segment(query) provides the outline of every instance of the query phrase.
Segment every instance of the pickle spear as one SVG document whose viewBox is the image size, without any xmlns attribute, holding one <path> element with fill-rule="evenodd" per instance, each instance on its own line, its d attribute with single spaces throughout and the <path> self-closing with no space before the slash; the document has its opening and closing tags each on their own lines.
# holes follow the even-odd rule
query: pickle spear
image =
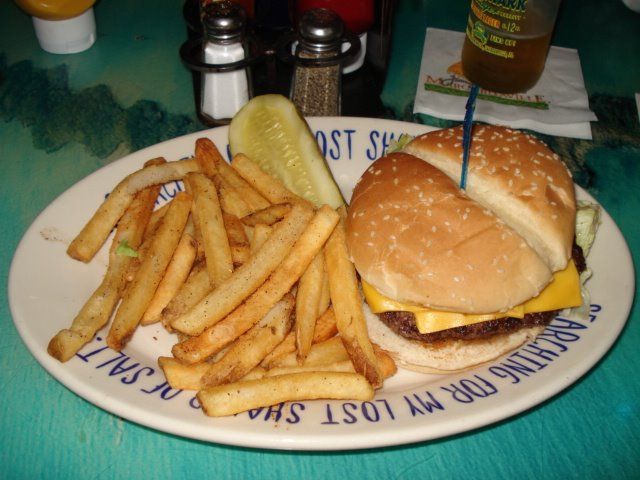
<svg viewBox="0 0 640 480">
<path fill-rule="evenodd" d="M 283 95 L 269 94 L 253 98 L 234 116 L 229 128 L 229 142 L 232 155 L 242 153 L 258 164 L 262 169 L 278 178 L 293 192 L 318 206 L 327 204 L 334 208 L 342 206 L 345 202 L 313 135 L 308 125 L 293 103 Z"/>
</svg>

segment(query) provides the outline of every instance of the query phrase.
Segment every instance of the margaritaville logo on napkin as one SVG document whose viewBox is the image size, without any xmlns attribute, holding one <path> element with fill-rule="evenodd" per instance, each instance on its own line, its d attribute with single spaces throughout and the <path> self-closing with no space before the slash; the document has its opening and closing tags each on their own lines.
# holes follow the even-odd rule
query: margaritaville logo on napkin
<svg viewBox="0 0 640 480">
<path fill-rule="evenodd" d="M 537 84 L 527 92 L 515 94 L 503 94 L 481 89 L 478 96 L 474 118 L 487 123 L 508 125 L 517 128 L 525 128 L 552 135 L 591 139 L 590 122 L 598 119 L 589 108 L 588 97 L 584 84 L 577 50 L 555 47 L 551 47 L 543 73 Z M 422 113 L 449 120 L 464 120 L 465 104 L 472 84 L 463 76 L 460 58 L 465 35 L 461 32 L 427 28 L 414 108 L 414 113 Z"/>
<path fill-rule="evenodd" d="M 435 75 L 427 74 L 424 80 L 424 89 L 435 92 L 447 94 L 467 97 L 471 88 L 471 84 L 463 74 L 461 60 L 450 65 L 447 69 L 445 75 Z M 480 89 L 478 96 L 479 99 L 506 105 L 512 105 L 545 110 L 549 110 L 549 103 L 543 95 L 523 93 L 524 94 L 503 94 L 482 89 Z"/>
</svg>

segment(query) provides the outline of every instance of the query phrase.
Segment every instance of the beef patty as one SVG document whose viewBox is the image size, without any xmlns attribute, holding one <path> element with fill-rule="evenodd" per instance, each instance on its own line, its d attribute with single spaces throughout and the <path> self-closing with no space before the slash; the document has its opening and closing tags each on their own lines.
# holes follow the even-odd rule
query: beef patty
<svg viewBox="0 0 640 480">
<path fill-rule="evenodd" d="M 406 311 L 393 311 L 378 314 L 379 318 L 391 329 L 397 334 L 406 338 L 432 343 L 449 339 L 458 339 L 469 340 L 504 333 L 509 333 L 524 327 L 541 326 L 546 325 L 556 316 L 557 311 L 542 312 L 525 314 L 524 318 L 508 317 L 439 331 L 425 334 L 419 332 L 416 325 L 414 314 Z M 572 251 L 572 257 L 577 269 L 581 274 L 586 268 L 586 264 L 581 247 L 574 243 Z"/>
</svg>

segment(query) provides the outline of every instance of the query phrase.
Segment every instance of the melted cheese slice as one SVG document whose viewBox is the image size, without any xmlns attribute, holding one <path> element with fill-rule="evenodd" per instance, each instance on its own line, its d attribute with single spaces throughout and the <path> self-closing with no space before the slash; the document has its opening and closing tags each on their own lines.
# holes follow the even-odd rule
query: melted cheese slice
<svg viewBox="0 0 640 480">
<path fill-rule="evenodd" d="M 580 306 L 582 302 L 580 279 L 574 263 L 571 259 L 565 269 L 555 273 L 553 279 L 539 295 L 505 312 L 482 314 L 467 314 L 435 310 L 414 305 L 401 303 L 384 296 L 367 283 L 362 281 L 363 292 L 367 302 L 374 313 L 380 313 L 390 311 L 408 311 L 414 313 L 417 327 L 420 333 L 429 333 L 507 317 L 523 318 L 526 313 L 531 313 L 549 311 Z"/>
</svg>

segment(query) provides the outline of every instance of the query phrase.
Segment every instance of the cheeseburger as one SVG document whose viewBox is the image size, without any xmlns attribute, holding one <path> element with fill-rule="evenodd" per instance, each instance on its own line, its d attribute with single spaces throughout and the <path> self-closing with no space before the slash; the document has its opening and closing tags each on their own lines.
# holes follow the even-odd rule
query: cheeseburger
<svg viewBox="0 0 640 480">
<path fill-rule="evenodd" d="M 473 136 L 465 191 L 459 189 L 462 159 L 462 131 L 460 127 L 427 133 L 414 139 L 399 152 L 389 154 L 373 163 L 362 176 L 354 190 L 346 223 L 348 245 L 353 262 L 361 277 L 364 295 L 372 314 L 367 313 L 370 337 L 406 368 L 427 372 L 443 372 L 459 370 L 492 360 L 535 337 L 560 309 L 581 305 L 579 272 L 585 268 L 582 250 L 574 244 L 576 202 L 573 182 L 565 165 L 545 144 L 527 134 L 502 127 L 475 126 Z"/>
</svg>

